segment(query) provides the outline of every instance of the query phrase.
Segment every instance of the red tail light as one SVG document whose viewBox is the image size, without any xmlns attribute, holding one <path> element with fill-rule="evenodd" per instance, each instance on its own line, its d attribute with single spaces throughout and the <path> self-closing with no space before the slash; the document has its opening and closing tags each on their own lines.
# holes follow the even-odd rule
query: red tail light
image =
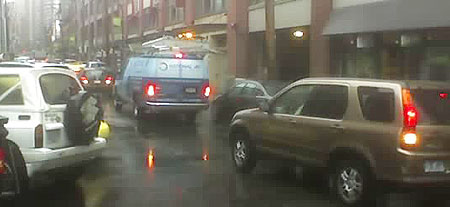
<svg viewBox="0 0 450 207">
<path fill-rule="evenodd" d="M 0 148 L 0 174 L 5 174 L 7 171 L 5 164 L 6 164 L 6 154 L 4 150 L 5 149 Z"/>
<path fill-rule="evenodd" d="M 86 76 L 82 76 L 81 78 L 80 76 L 80 80 L 82 84 L 88 84 L 89 82 L 87 77 Z"/>
<path fill-rule="evenodd" d="M 420 141 L 419 137 L 416 132 L 416 127 L 418 123 L 419 115 L 418 111 L 414 104 L 413 99 L 411 92 L 407 89 L 403 89 L 402 91 L 403 111 L 404 125 L 402 134 L 400 140 L 400 147 L 404 149 L 408 150 L 416 148 L 420 145 Z"/>
<path fill-rule="evenodd" d="M 159 94 L 159 93 L 161 89 L 158 84 L 152 83 L 148 83 L 146 87 L 145 88 L 145 94 L 151 97 L 156 95 Z"/>
<path fill-rule="evenodd" d="M 185 58 L 185 54 L 181 52 L 178 52 L 177 54 L 176 52 L 174 56 L 176 57 L 174 58 L 181 59 Z"/>
<path fill-rule="evenodd" d="M 107 77 L 106 75 L 105 82 L 108 86 L 109 85 L 114 82 L 112 81 L 114 80 L 113 77 L 108 75 Z"/>
<path fill-rule="evenodd" d="M 203 86 L 202 91 L 202 95 L 207 98 L 209 97 L 211 93 L 211 89 L 209 85 L 210 84 L 207 84 Z"/>
<path fill-rule="evenodd" d="M 448 97 L 448 93 L 440 93 L 439 95 L 441 99 L 447 99 Z"/>
<path fill-rule="evenodd" d="M 404 126 L 407 127 L 416 127 L 418 122 L 418 114 L 417 109 L 413 106 L 404 106 Z"/>
<path fill-rule="evenodd" d="M 402 92 L 403 105 L 404 125 L 406 127 L 416 127 L 418 123 L 419 114 L 413 102 L 412 96 L 409 90 L 405 89 L 403 89 Z"/>
<path fill-rule="evenodd" d="M 43 127 L 42 125 L 38 125 L 35 129 L 35 148 L 42 148 L 43 146 L 43 138 L 44 140 L 43 133 Z"/>
</svg>

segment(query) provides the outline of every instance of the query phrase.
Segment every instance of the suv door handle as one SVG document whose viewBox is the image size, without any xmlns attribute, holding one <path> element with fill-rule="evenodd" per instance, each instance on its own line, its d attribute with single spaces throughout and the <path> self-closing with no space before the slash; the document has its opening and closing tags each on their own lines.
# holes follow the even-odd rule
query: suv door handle
<svg viewBox="0 0 450 207">
<path fill-rule="evenodd" d="M 297 121 L 294 119 L 289 119 L 289 123 L 292 124 L 297 124 Z"/>
</svg>

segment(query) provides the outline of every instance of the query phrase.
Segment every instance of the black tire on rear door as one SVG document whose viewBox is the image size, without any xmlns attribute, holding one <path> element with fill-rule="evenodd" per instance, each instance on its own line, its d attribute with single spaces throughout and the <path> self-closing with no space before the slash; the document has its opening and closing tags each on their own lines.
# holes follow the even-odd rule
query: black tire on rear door
<svg viewBox="0 0 450 207">
<path fill-rule="evenodd" d="M 103 109 L 100 102 L 98 98 L 94 97 L 91 93 L 82 92 L 78 94 L 71 97 L 68 102 L 64 116 L 64 125 L 68 136 L 74 145 L 89 145 L 97 135 L 100 123 L 103 118 Z"/>
<path fill-rule="evenodd" d="M 24 158 L 21 152 L 19 147 L 13 142 L 10 140 L 8 140 L 9 154 L 9 166 L 11 166 L 14 175 L 15 183 L 16 198 L 20 198 L 25 195 L 28 191 L 29 185 L 29 180 L 27 172 L 26 165 Z"/>
</svg>

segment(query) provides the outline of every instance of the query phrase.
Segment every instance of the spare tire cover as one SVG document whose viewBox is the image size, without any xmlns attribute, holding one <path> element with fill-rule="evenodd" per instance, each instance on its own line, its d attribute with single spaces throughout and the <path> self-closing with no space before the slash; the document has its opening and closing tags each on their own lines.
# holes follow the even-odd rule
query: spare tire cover
<svg viewBox="0 0 450 207">
<path fill-rule="evenodd" d="M 66 129 L 67 135 L 74 145 L 87 145 L 91 143 L 93 139 L 96 135 L 101 121 L 103 117 L 103 111 L 100 103 L 98 99 L 93 96 L 89 93 L 85 92 L 80 92 L 80 93 L 71 97 L 68 102 L 64 117 L 64 124 Z"/>
</svg>

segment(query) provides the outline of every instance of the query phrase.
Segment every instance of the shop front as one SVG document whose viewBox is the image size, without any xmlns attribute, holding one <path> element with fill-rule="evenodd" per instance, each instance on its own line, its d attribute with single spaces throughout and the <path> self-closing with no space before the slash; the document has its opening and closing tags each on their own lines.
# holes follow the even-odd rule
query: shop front
<svg viewBox="0 0 450 207">
<path fill-rule="evenodd" d="M 417 0 L 398 0 L 394 1 L 386 1 L 337 9 L 331 13 L 329 23 L 324 29 L 324 34 L 330 37 L 331 67 L 332 75 L 344 77 L 395 79 L 413 79 L 450 81 L 450 17 L 446 12 L 450 7 L 450 3 L 443 1 L 433 0 L 429 2 Z"/>
</svg>

